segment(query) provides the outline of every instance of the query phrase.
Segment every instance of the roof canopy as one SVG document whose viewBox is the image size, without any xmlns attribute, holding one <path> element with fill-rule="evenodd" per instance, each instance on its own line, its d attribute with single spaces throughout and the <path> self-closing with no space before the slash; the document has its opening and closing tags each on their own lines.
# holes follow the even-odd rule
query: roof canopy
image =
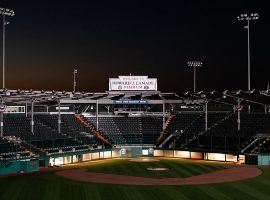
<svg viewBox="0 0 270 200">
<path fill-rule="evenodd" d="M 3 102 L 9 103 L 29 103 L 33 101 L 40 103 L 47 103 L 60 101 L 60 103 L 96 103 L 97 101 L 101 104 L 114 104 L 118 101 L 147 101 L 148 104 L 176 103 L 181 104 L 195 103 L 198 104 L 211 101 L 216 102 L 233 105 L 236 105 L 238 101 L 247 103 L 251 103 L 265 105 L 270 105 L 270 91 L 267 90 L 265 91 L 254 90 L 250 91 L 228 91 L 228 90 L 219 92 L 215 91 L 208 92 L 202 91 L 195 93 L 191 92 L 177 93 L 163 93 L 159 91 L 107 91 L 102 93 L 86 92 L 80 91 L 73 93 L 74 92 L 59 91 L 49 90 L 51 91 L 37 90 L 12 90 L 0 89 L 0 97 Z"/>
</svg>

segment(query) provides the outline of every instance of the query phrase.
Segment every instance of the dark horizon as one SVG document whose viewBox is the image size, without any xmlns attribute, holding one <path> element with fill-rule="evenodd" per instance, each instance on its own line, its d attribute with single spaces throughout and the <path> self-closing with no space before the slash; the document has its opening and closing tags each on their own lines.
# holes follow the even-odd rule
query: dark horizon
<svg viewBox="0 0 270 200">
<path fill-rule="evenodd" d="M 185 91 L 193 89 L 193 70 L 188 68 L 186 62 L 190 60 L 199 60 L 203 61 L 203 67 L 197 71 L 198 90 L 247 90 L 247 32 L 244 28 L 246 23 L 237 21 L 237 16 L 242 13 L 258 12 L 261 18 L 257 21 L 252 21 L 250 26 L 251 40 L 251 88 L 266 89 L 269 78 L 267 65 L 270 54 L 268 48 L 270 43 L 269 16 L 267 9 L 267 2 L 261 1 L 252 2 L 246 1 L 221 1 L 217 2 L 205 1 L 170 1 L 165 3 L 161 1 L 130 1 L 126 2 L 104 1 L 93 2 L 83 1 L 77 1 L 76 4 L 70 1 L 53 1 L 39 2 L 31 0 L 24 2 L 17 0 L 2 0 L 0 7 L 15 9 L 15 17 L 8 17 L 9 24 L 6 28 L 6 87 L 10 89 L 50 89 L 71 91 L 73 86 L 73 68 L 78 69 L 77 90 L 96 92 L 103 92 L 108 90 L 108 79 L 118 77 L 118 75 L 147 75 L 152 78 L 158 78 L 158 90 L 165 92 L 174 91 Z M 0 39 L 0 62 L 2 63 L 2 40 Z M 2 64 L 0 65 L 0 83 L 2 88 Z M 2 28 L 0 34 L 2 39 Z"/>
</svg>

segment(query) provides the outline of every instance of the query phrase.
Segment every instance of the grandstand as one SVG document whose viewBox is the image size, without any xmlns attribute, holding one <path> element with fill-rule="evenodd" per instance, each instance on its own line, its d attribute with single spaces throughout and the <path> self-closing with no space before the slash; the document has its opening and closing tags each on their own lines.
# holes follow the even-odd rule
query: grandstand
<svg viewBox="0 0 270 200">
<path fill-rule="evenodd" d="M 234 162 L 238 161 L 240 156 L 246 155 L 246 163 L 251 163 L 248 158 L 262 156 L 270 153 L 269 145 L 270 137 L 270 116 L 269 112 L 270 94 L 268 90 L 264 91 L 253 90 L 249 91 L 227 91 L 219 92 L 215 91 L 207 92 L 163 93 L 155 89 L 151 90 L 146 89 L 140 90 L 112 90 L 102 93 L 54 91 L 12 90 L 1 89 L 0 94 L 2 103 L 0 149 L 0 157 L 1 167 L 17 161 L 39 161 L 39 166 L 45 166 L 65 164 L 86 161 L 90 153 L 99 152 L 99 158 L 105 158 L 105 151 L 110 151 L 112 157 L 114 151 L 118 151 L 120 156 L 125 156 L 122 150 L 137 151 L 137 156 L 143 155 L 141 150 L 149 150 L 150 156 L 150 149 L 157 150 L 166 150 L 196 152 L 200 153 L 200 158 L 217 160 L 214 154 L 224 154 L 226 159 L 226 154 L 234 156 Z"/>
</svg>

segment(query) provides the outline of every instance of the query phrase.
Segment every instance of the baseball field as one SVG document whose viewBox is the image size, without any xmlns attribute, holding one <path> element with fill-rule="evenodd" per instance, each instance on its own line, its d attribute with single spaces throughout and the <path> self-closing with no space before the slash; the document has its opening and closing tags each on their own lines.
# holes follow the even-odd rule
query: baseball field
<svg viewBox="0 0 270 200">
<path fill-rule="evenodd" d="M 52 200 L 65 199 L 80 199 L 111 200 L 115 199 L 120 200 L 125 199 L 136 200 L 147 199 L 151 200 L 160 199 L 250 199 L 270 199 L 270 168 L 263 168 L 228 165 L 224 163 L 198 161 L 178 159 L 154 158 L 157 160 L 143 161 L 132 161 L 128 159 L 114 159 L 95 161 L 92 162 L 46 170 L 40 172 L 0 178 L 0 199 L 5 199 L 9 200 L 16 199 L 48 199 Z M 215 180 L 221 181 L 215 184 Z"/>
</svg>

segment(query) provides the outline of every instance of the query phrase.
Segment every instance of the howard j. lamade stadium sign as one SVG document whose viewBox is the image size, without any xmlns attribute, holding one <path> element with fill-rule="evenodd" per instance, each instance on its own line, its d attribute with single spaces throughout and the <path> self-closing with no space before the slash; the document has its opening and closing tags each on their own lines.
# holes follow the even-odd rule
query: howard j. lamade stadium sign
<svg viewBox="0 0 270 200">
<path fill-rule="evenodd" d="M 120 76 L 117 78 L 110 78 L 109 81 L 109 90 L 112 91 L 157 91 L 157 79 L 155 78 L 148 78 L 148 76 Z"/>
</svg>

